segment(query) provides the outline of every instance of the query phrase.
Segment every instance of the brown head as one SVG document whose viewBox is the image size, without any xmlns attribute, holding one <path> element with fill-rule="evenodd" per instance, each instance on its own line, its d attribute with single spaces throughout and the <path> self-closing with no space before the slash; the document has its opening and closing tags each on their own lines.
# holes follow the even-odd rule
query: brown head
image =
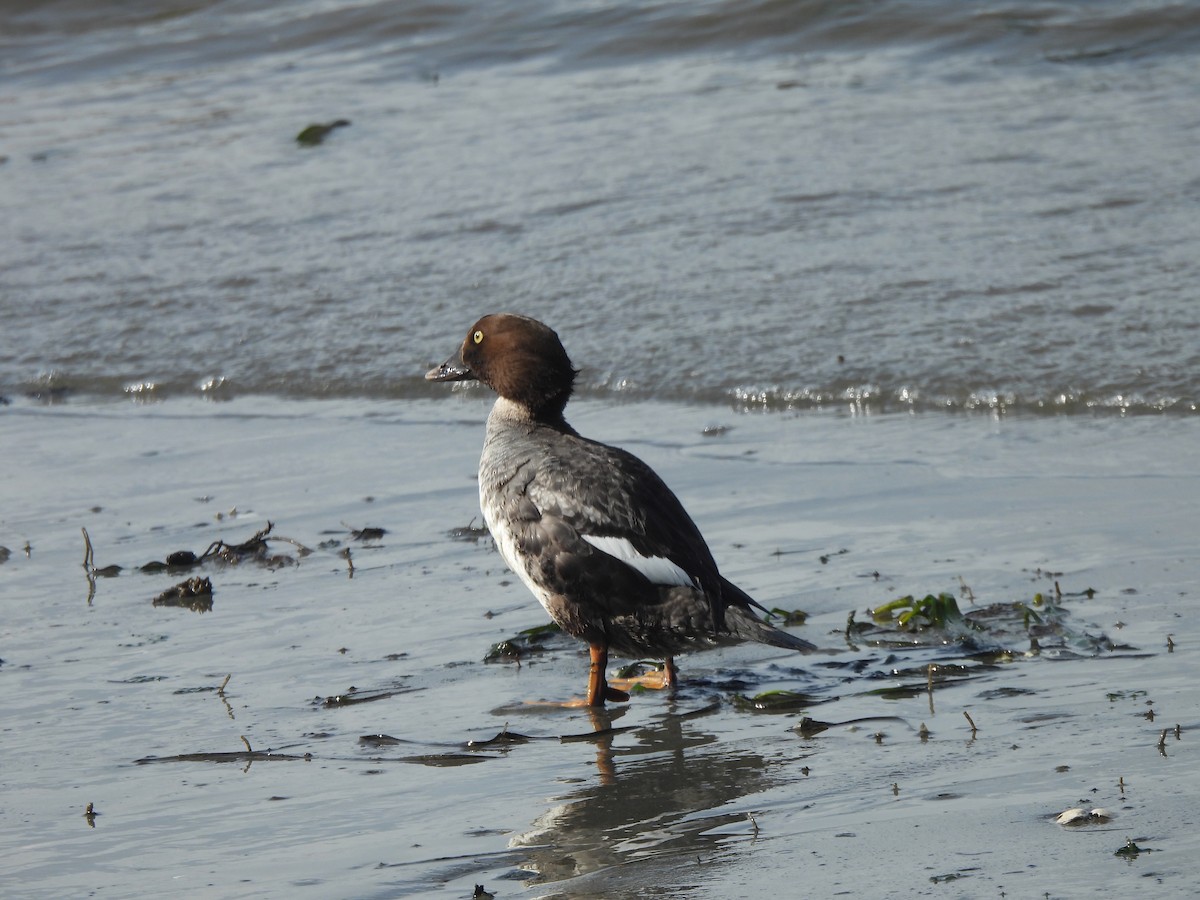
<svg viewBox="0 0 1200 900">
<path fill-rule="evenodd" d="M 514 314 L 492 314 L 483 317 L 471 327 L 457 354 L 425 375 L 428 380 L 443 381 L 478 380 L 495 390 L 499 395 L 528 408 L 536 419 L 549 420 L 560 418 L 573 389 L 576 373 L 556 333 L 546 325 L 534 319 Z"/>
</svg>

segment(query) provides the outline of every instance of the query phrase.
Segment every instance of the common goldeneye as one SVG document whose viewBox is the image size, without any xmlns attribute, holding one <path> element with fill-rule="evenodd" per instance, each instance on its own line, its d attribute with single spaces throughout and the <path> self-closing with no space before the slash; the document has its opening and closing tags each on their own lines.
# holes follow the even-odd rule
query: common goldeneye
<svg viewBox="0 0 1200 900">
<path fill-rule="evenodd" d="M 563 418 L 577 374 L 556 333 L 538 320 L 511 314 L 486 315 L 471 327 L 458 352 L 425 376 L 432 381 L 480 380 L 500 395 L 489 416 L 479 470 L 480 507 L 502 557 L 564 631 L 590 644 L 591 666 L 586 702 L 591 707 L 628 699 L 628 694 L 606 683 L 607 654 L 665 659 L 664 686 L 673 685 L 678 674 L 672 657 L 682 652 L 742 641 L 754 641 L 795 650 L 813 650 L 815 646 L 761 620 L 752 608 L 765 609 L 720 574 L 708 546 L 677 498 L 648 465 L 626 451 L 582 437 Z"/>
</svg>

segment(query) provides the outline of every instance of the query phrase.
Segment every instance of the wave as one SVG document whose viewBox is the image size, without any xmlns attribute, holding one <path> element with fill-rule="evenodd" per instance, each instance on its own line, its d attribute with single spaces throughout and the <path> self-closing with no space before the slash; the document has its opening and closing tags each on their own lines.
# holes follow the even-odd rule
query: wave
<svg viewBox="0 0 1200 900">
<path fill-rule="evenodd" d="M 943 386 L 926 388 L 914 384 L 836 383 L 800 386 L 768 385 L 671 384 L 654 390 L 623 380 L 585 380 L 576 392 L 579 398 L 606 403 L 663 402 L 728 409 L 742 413 L 783 413 L 838 409 L 857 416 L 893 413 L 984 413 L 996 415 L 1091 415 L 1095 414 L 1192 416 L 1200 412 L 1200 397 L 1168 394 L 1153 388 L 1103 386 L 1087 389 L 1073 387 L 1055 391 L 1033 387 Z M 83 376 L 54 371 L 0 392 L 0 414 L 4 407 L 125 402 L 158 403 L 190 398 L 218 402 L 234 401 L 242 397 L 267 396 L 303 401 L 338 400 L 376 402 L 436 399 L 449 393 L 445 385 L 431 385 L 418 376 L 308 379 L 289 374 L 250 382 L 222 376 L 196 376 L 149 379 Z M 479 384 L 454 385 L 453 391 L 486 400 L 492 395 Z"/>
<path fill-rule="evenodd" d="M 992 62 L 1092 63 L 1194 51 L 1200 43 L 1200 9 L 1194 5 L 1135 5 L 1119 2 L 1079 4 L 1032 2 L 828 2 L 824 0 L 737 0 L 583 3 L 543 0 L 539 2 L 339 3 L 315 0 L 283 4 L 203 2 L 96 4 L 83 0 L 50 3 L 0 2 L 0 64 L 9 76 L 68 78 L 131 71 L 207 68 L 249 58 L 375 57 L 386 70 L 413 70 L 429 77 L 457 69 L 528 63 L 567 68 L 635 62 L 692 53 L 767 55 L 899 50 L 927 57 L 984 51 Z"/>
</svg>

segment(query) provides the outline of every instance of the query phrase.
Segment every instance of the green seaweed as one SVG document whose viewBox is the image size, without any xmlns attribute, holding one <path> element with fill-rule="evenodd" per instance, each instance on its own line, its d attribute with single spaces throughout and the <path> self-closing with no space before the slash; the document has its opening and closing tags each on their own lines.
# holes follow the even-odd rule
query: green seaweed
<svg viewBox="0 0 1200 900">
<path fill-rule="evenodd" d="M 786 626 L 797 626 L 805 624 L 808 614 L 802 610 L 788 610 L 778 607 L 774 607 L 768 611 L 768 617 L 772 618 L 776 617 L 782 619 L 781 625 Z"/>
<path fill-rule="evenodd" d="M 350 125 L 349 120 L 339 119 L 329 123 L 314 123 L 307 126 L 298 133 L 294 140 L 303 147 L 313 147 L 321 144 L 330 133 L 337 128 Z"/>
<path fill-rule="evenodd" d="M 871 613 L 876 622 L 888 622 L 895 618 L 896 624 L 903 630 L 919 630 L 925 628 L 933 628 L 944 629 L 951 624 L 958 625 L 965 624 L 976 628 L 964 618 L 953 595 L 943 592 L 936 595 L 929 594 L 919 600 L 910 595 L 904 596 L 874 609 Z"/>
<path fill-rule="evenodd" d="M 561 633 L 559 626 L 553 622 L 523 630 L 514 636 L 493 644 L 485 654 L 484 662 L 492 662 L 508 660 L 519 660 L 528 654 L 545 652 L 544 643 L 550 638 Z"/>
<path fill-rule="evenodd" d="M 883 647 L 937 646 L 951 642 L 974 649 L 976 658 L 993 663 L 1010 661 L 1022 642 L 1026 645 L 1025 654 L 1034 655 L 1049 654 L 1053 659 L 1135 649 L 1112 641 L 1102 633 L 1088 632 L 1080 623 L 1073 621 L 1070 611 L 1060 602 L 1064 597 L 1083 597 L 1096 594 L 1092 588 L 1072 594 L 1063 591 L 1056 581 L 1054 593 L 1035 593 L 1029 600 L 1002 601 L 972 608 L 964 614 L 953 594 L 943 593 L 900 597 L 867 611 L 870 621 L 857 621 L 853 612 L 848 617 L 844 633 L 847 642 L 852 648 L 862 643 Z M 978 654 L 991 654 L 994 658 L 985 659 Z M 972 592 L 968 598 L 975 604 Z"/>
<path fill-rule="evenodd" d="M 734 707 L 742 711 L 773 713 L 795 713 L 822 701 L 813 695 L 791 690 L 780 689 L 762 692 L 751 697 L 735 693 L 731 699 Z"/>
</svg>

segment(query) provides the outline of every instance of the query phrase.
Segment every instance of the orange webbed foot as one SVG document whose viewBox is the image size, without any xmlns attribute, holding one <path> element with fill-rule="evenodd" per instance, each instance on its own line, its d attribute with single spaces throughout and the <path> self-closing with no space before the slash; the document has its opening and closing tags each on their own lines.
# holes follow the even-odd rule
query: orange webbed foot
<svg viewBox="0 0 1200 900">
<path fill-rule="evenodd" d="M 645 689 L 656 690 L 672 689 L 678 684 L 678 671 L 672 659 L 667 657 L 662 668 L 649 671 L 642 674 L 630 677 L 612 679 L 608 684 L 613 685 L 618 685 L 623 689 L 628 690 L 638 687 Z"/>
<path fill-rule="evenodd" d="M 567 701 L 563 701 L 561 705 L 566 708 L 591 708 L 602 707 L 605 702 L 624 703 L 630 701 L 630 694 L 626 691 L 615 688 L 610 684 L 606 683 L 603 687 L 603 702 L 594 702 L 590 697 L 578 698 Z"/>
</svg>

